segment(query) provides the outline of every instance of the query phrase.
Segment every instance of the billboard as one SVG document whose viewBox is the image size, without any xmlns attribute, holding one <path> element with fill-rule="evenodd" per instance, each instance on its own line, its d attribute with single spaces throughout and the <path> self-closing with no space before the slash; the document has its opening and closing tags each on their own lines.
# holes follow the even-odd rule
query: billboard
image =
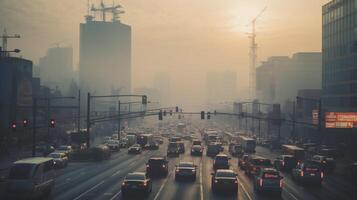
<svg viewBox="0 0 357 200">
<path fill-rule="evenodd" d="M 352 128 L 357 127 L 357 112 L 326 112 L 325 115 L 325 121 L 326 119 L 325 127 L 328 128 Z"/>
</svg>

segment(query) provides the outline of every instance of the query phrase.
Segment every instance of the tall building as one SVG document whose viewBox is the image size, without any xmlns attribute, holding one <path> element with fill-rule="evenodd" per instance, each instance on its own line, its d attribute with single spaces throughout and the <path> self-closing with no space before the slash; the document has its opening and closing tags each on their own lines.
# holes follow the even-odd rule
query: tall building
<svg viewBox="0 0 357 200">
<path fill-rule="evenodd" d="M 206 82 L 206 95 L 207 103 L 212 104 L 227 102 L 231 102 L 235 100 L 237 97 L 237 74 L 234 72 L 230 71 L 227 71 L 223 72 L 211 72 L 207 73 Z"/>
<path fill-rule="evenodd" d="M 101 5 L 103 7 L 98 9 L 92 8 L 92 12 L 102 12 L 102 20 L 94 20 L 94 16 L 90 15 L 86 16 L 86 22 L 80 24 L 80 61 L 79 71 L 80 87 L 85 91 L 95 92 L 97 94 L 108 94 L 120 90 L 121 93 L 129 93 L 131 90 L 131 27 L 120 22 L 117 15 L 119 12 L 115 6 L 112 10 Z M 113 11 L 113 20 L 109 21 L 105 21 L 105 13 L 109 10 Z"/>
<path fill-rule="evenodd" d="M 276 56 L 268 58 L 268 60 L 262 63 L 257 69 L 256 73 L 257 89 L 257 96 L 260 101 L 270 103 L 279 103 L 283 104 L 288 100 L 294 100 L 299 90 L 306 89 L 321 89 L 321 53 L 317 52 L 302 52 L 300 53 L 295 53 L 291 58 L 286 56 Z"/>
<path fill-rule="evenodd" d="M 322 44 L 323 68 L 322 93 L 323 107 L 325 110 L 336 111 L 357 111 L 357 31 L 357 2 L 353 0 L 333 0 L 323 6 L 322 11 L 323 18 L 322 33 Z"/>
<path fill-rule="evenodd" d="M 56 47 L 48 49 L 48 50 L 46 55 L 39 60 L 39 66 L 33 69 L 39 69 L 34 72 L 38 72 L 41 79 L 43 85 L 47 86 L 53 89 L 58 88 L 63 92 L 67 92 L 69 85 L 71 81 L 74 77 L 73 64 L 73 51 L 72 47 Z"/>
</svg>

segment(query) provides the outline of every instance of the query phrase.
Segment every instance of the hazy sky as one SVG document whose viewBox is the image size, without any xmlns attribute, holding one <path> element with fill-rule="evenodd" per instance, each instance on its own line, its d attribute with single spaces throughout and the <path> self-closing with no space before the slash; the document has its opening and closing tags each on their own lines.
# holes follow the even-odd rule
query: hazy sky
<svg viewBox="0 0 357 200">
<path fill-rule="evenodd" d="M 115 1 L 123 6 L 126 13 L 122 17 L 122 22 L 132 26 L 133 36 L 133 87 L 151 86 L 155 72 L 164 71 L 169 72 L 172 76 L 177 92 L 182 94 L 180 98 L 184 99 L 189 95 L 198 91 L 202 92 L 206 71 L 228 70 L 238 71 L 239 85 L 247 85 L 249 41 L 247 33 L 250 29 L 249 22 L 265 6 L 269 7 L 257 23 L 257 39 L 259 47 L 259 61 L 274 55 L 289 55 L 301 51 L 321 51 L 321 6 L 329 0 L 119 0 Z M 9 48 L 20 48 L 24 57 L 38 62 L 38 58 L 44 55 L 48 47 L 55 46 L 54 43 L 61 41 L 66 45 L 71 44 L 74 48 L 74 65 L 78 66 L 79 23 L 83 22 L 86 11 L 87 0 L 0 0 L 0 29 L 7 27 L 9 33 L 21 33 L 22 39 L 9 41 Z M 89 0 L 92 4 L 101 1 Z M 194 97 L 197 101 L 202 97 Z M 108 4 L 113 0 L 107 0 Z"/>
</svg>

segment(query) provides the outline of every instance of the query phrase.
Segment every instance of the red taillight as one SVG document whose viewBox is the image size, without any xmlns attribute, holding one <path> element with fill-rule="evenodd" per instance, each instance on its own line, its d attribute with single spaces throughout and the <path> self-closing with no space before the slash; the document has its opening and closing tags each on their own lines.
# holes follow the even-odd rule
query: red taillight
<svg viewBox="0 0 357 200">
<path fill-rule="evenodd" d="M 322 173 L 321 171 L 321 179 L 323 179 L 324 175 L 323 171 Z"/>
<path fill-rule="evenodd" d="M 283 185 L 283 180 L 281 179 L 279 185 L 281 189 Z"/>
<path fill-rule="evenodd" d="M 304 171 L 301 171 L 300 174 L 301 177 L 305 176 L 304 175 Z"/>
<path fill-rule="evenodd" d="M 147 181 L 144 181 L 143 185 L 146 187 L 147 185 Z"/>
<path fill-rule="evenodd" d="M 282 162 L 282 166 L 285 166 L 285 162 L 283 160 Z"/>
<path fill-rule="evenodd" d="M 146 165 L 147 168 L 149 168 L 149 165 Z"/>
<path fill-rule="evenodd" d="M 167 165 L 162 165 L 163 168 L 167 167 L 165 166 Z"/>
<path fill-rule="evenodd" d="M 262 180 L 261 178 L 259 184 L 261 188 L 263 185 L 263 178 Z"/>
</svg>

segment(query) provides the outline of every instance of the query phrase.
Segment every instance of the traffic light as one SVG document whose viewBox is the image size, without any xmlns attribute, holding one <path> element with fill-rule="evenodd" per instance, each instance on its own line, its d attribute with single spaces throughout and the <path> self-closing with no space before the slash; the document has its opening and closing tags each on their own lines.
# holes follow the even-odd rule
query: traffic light
<svg viewBox="0 0 357 200">
<path fill-rule="evenodd" d="M 163 115 L 164 116 L 166 116 L 167 112 L 168 111 L 164 110 Z"/>
<path fill-rule="evenodd" d="M 24 119 L 23 122 L 23 126 L 26 127 L 27 127 L 29 123 L 28 119 Z"/>
<path fill-rule="evenodd" d="M 147 104 L 147 96 L 145 95 L 143 96 L 142 97 L 142 104 L 145 105 Z"/>
<path fill-rule="evenodd" d="M 55 128 L 56 121 L 54 119 L 50 119 L 50 126 L 51 128 Z"/>
<path fill-rule="evenodd" d="M 159 120 L 163 120 L 163 114 L 161 110 L 160 109 L 158 116 Z"/>
<path fill-rule="evenodd" d="M 14 123 L 11 123 L 11 129 L 14 131 L 16 131 L 17 126 L 16 122 L 12 122 Z"/>
<path fill-rule="evenodd" d="M 179 109 L 177 105 L 175 109 L 177 113 L 178 111 L 179 113 Z"/>
<path fill-rule="evenodd" d="M 170 116 L 172 116 L 173 112 L 174 111 L 170 110 Z"/>
<path fill-rule="evenodd" d="M 201 111 L 201 120 L 204 120 L 205 118 L 205 112 L 203 111 Z"/>
<path fill-rule="evenodd" d="M 210 117 L 211 113 L 209 112 L 207 112 L 207 119 L 210 120 L 211 116 Z"/>
</svg>

